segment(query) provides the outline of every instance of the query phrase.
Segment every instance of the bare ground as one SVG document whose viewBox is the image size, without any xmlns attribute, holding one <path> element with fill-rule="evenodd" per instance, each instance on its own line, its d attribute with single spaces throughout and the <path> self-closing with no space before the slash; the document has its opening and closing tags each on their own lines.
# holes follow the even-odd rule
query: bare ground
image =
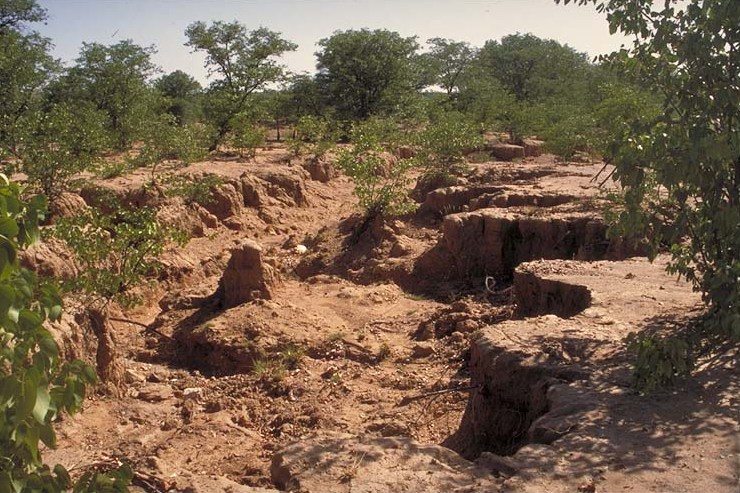
<svg viewBox="0 0 740 493">
<path fill-rule="evenodd" d="M 623 339 L 629 332 L 658 331 L 684 325 L 701 314 L 698 295 L 663 272 L 664 258 L 651 265 L 643 258 L 598 261 L 582 242 L 598 228 L 581 226 L 581 216 L 601 216 L 599 192 L 593 179 L 603 164 L 558 163 L 549 155 L 513 163 L 489 162 L 472 165 L 469 177 L 416 216 L 371 226 L 358 242 L 349 241 L 357 221 L 351 182 L 341 175 L 325 183 L 316 181 L 280 147 L 263 150 L 254 162 L 218 161 L 195 164 L 177 173 L 216 173 L 234 186 L 208 209 L 216 217 L 182 213 L 184 206 L 170 200 L 159 204 L 163 217 L 190 224 L 197 234 L 186 246 L 167 252 L 159 285 L 143 288 L 147 304 L 123 315 L 148 327 L 115 321 L 119 343 L 125 353 L 127 381 L 120 397 L 97 395 L 87 400 L 83 414 L 59 422 L 59 448 L 44 457 L 79 472 L 96 464 L 104 468 L 121 460 L 133 464 L 138 491 L 258 491 L 262 488 L 313 491 L 737 491 L 740 486 L 740 439 L 737 355 L 733 350 L 701 361 L 693 381 L 646 398 L 629 389 L 629 360 Z M 244 237 L 261 244 L 265 261 L 279 275 L 268 296 L 224 310 L 219 283 L 233 247 Z M 101 183 L 118 194 L 138 188 L 148 177 L 142 172 Z M 543 249 L 553 235 L 570 242 L 568 249 Z M 490 228 L 504 221 L 512 236 L 499 241 Z M 514 258 L 493 275 L 495 262 L 481 253 Z"/>
</svg>

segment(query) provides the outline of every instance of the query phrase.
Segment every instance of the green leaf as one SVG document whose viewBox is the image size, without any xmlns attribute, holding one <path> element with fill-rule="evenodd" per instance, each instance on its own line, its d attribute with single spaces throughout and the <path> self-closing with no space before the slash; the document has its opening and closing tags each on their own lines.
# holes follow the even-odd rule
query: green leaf
<svg viewBox="0 0 740 493">
<path fill-rule="evenodd" d="M 14 219 L 10 217 L 0 217 L 0 235 L 4 236 L 9 239 L 15 238 L 20 231 L 18 225 Z"/>
<path fill-rule="evenodd" d="M 49 411 L 50 403 L 50 396 L 47 387 L 43 385 L 37 388 L 36 394 L 36 398 L 35 403 L 33 409 L 33 414 L 36 419 L 39 423 L 44 424 L 46 421 L 47 412 Z"/>
</svg>

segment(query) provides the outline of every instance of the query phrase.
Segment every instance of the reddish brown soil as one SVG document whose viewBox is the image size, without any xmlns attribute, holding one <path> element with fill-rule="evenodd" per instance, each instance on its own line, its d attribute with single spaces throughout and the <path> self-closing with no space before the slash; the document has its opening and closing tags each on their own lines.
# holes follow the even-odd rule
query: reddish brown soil
<svg viewBox="0 0 740 493">
<path fill-rule="evenodd" d="M 679 389 L 644 398 L 629 391 L 628 358 L 622 341 L 628 332 L 645 330 L 650 325 L 680 324 L 698 314 L 696 294 L 644 260 L 539 266 L 558 282 L 588 285 L 593 299 L 588 308 L 554 316 L 549 308 L 530 313 L 542 317 L 515 321 L 515 297 L 506 283 L 487 291 L 483 279 L 423 283 L 424 272 L 414 271 L 415 261 L 441 240 L 441 214 L 405 218 L 391 223 L 371 225 L 356 244 L 348 243 L 357 211 L 350 180 L 342 175 L 326 183 L 310 180 L 297 159 L 290 163 L 280 146 L 260 152 L 255 161 L 214 161 L 195 164 L 177 173 L 214 173 L 235 181 L 244 173 L 260 176 L 277 172 L 300 177 L 305 186 L 307 205 L 288 204 L 278 192 L 258 207 L 246 206 L 163 257 L 168 273 L 158 286 L 146 289 L 148 303 L 123 315 L 157 331 L 146 331 L 134 324 L 115 322 L 119 343 L 124 350 L 127 381 L 120 397 L 97 395 L 89 398 L 82 413 L 59 423 L 59 448 L 44 456 L 77 472 L 96 463 L 128 460 L 137 472 L 137 491 L 259 491 L 256 487 L 275 488 L 269 468 L 276 450 L 314 433 L 340 432 L 354 436 L 409 437 L 428 444 L 449 443 L 460 427 L 472 394 L 467 361 L 471 334 L 479 328 L 503 335 L 498 344 L 515 352 L 534 345 L 536 354 L 581 367 L 591 379 L 569 387 L 585 386 L 597 405 L 583 408 L 581 431 L 566 434 L 545 449 L 525 448 L 515 456 L 517 475 L 491 473 L 490 482 L 515 491 L 738 491 L 740 456 L 738 378 L 735 354 L 701 362 L 696 378 Z M 593 179 L 603 164 L 558 163 L 546 155 L 514 163 L 489 162 L 475 165 L 464 186 L 503 185 L 510 194 L 572 196 L 578 199 L 549 207 L 517 201 L 517 213 L 546 217 L 552 213 L 599 211 L 599 192 Z M 257 300 L 225 310 L 219 306 L 218 285 L 232 246 L 245 237 L 261 243 L 266 260 L 281 274 L 269 300 Z M 371 460 L 363 454 L 339 479 L 328 476 L 300 483 L 309 491 L 375 491 L 360 470 Z M 143 171 L 102 183 L 115 190 L 135 190 L 149 177 Z M 309 251 L 300 255 L 294 245 L 305 244 Z M 459 491 L 475 491 L 473 479 Z M 448 483 L 439 482 L 435 490 L 446 491 Z M 288 362 L 276 372 L 279 360 Z"/>
</svg>

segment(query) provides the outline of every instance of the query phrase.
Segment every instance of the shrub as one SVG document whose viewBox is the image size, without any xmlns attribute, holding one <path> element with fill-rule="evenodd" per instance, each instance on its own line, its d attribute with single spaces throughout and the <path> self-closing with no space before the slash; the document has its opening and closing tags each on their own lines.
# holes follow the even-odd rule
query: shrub
<svg viewBox="0 0 740 493">
<path fill-rule="evenodd" d="M 249 115 L 242 113 L 232 118 L 230 126 L 231 130 L 227 139 L 228 146 L 236 150 L 240 157 L 251 159 L 255 157 L 257 148 L 264 145 L 265 141 L 265 130 L 257 125 Z"/>
<path fill-rule="evenodd" d="M 43 215 L 46 201 L 39 196 L 27 203 L 20 200 L 21 188 L 9 181 L 4 175 L 0 175 L 0 491 L 30 492 L 35 491 L 58 493 L 69 490 L 73 485 L 68 472 L 60 464 L 51 468 L 43 463 L 39 442 L 50 448 L 56 447 L 56 437 L 52 422 L 64 413 L 73 414 L 81 409 L 87 386 L 96 381 L 95 371 L 81 361 L 62 362 L 59 349 L 51 333 L 43 326 L 47 321 L 59 319 L 62 311 L 61 298 L 52 286 L 39 283 L 32 273 L 20 267 L 17 260 L 17 251 L 38 240 L 38 224 Z M 132 475 L 131 470 L 125 465 L 109 475 L 92 472 L 85 475 L 74 487 L 74 491 L 85 492 L 112 491 L 125 492 Z M 109 489 L 98 487 L 108 483 Z"/>
<path fill-rule="evenodd" d="M 298 156 L 307 152 L 313 154 L 316 158 L 320 158 L 333 148 L 338 138 L 338 133 L 336 129 L 332 127 L 331 123 L 325 119 L 309 115 L 300 117 L 295 127 L 295 137 L 289 140 L 288 145 L 292 153 L 296 156 Z"/>
<path fill-rule="evenodd" d="M 20 151 L 23 172 L 28 176 L 28 183 L 52 200 L 65 191 L 72 177 L 83 171 L 91 169 L 108 144 L 108 136 L 102 129 L 105 124 L 105 116 L 100 112 L 84 107 L 76 108 L 70 105 L 61 104 L 53 107 L 47 112 L 33 114 L 26 123 L 30 130 L 26 140 L 26 144 Z"/>
<path fill-rule="evenodd" d="M 425 171 L 424 173 L 427 177 L 456 175 L 464 171 L 465 155 L 481 147 L 484 141 L 478 129 L 464 119 L 462 115 L 449 113 L 441 116 L 439 120 L 431 124 L 418 135 L 417 140 L 419 149 L 417 153 L 416 160 Z"/>
<path fill-rule="evenodd" d="M 410 212 L 416 207 L 408 197 L 410 181 L 408 174 L 415 163 L 410 159 L 396 159 L 388 152 L 388 148 L 395 149 L 400 139 L 396 134 L 388 134 L 386 127 L 371 121 L 367 124 L 357 124 L 353 126 L 350 135 L 352 146 L 339 152 L 337 164 L 355 183 L 354 193 L 358 197 L 359 205 L 364 209 L 367 220 L 384 215 L 396 215 Z"/>
<path fill-rule="evenodd" d="M 131 162 L 138 167 L 151 166 L 151 177 L 154 182 L 157 166 L 164 160 L 178 161 L 182 165 L 197 161 L 204 158 L 207 154 L 208 130 L 202 126 L 194 125 L 178 126 L 174 116 L 166 114 L 150 121 L 146 124 L 144 131 L 143 145 L 139 153 Z"/>
</svg>

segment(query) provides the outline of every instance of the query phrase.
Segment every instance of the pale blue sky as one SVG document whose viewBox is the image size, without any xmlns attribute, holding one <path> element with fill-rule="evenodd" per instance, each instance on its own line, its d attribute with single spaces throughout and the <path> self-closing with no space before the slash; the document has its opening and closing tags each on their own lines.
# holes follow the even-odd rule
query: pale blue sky
<svg viewBox="0 0 740 493">
<path fill-rule="evenodd" d="M 109 44 L 128 38 L 141 45 L 156 45 L 158 52 L 152 59 L 166 72 L 181 68 L 203 82 L 207 79 L 202 56 L 184 47 L 186 26 L 194 21 L 237 20 L 251 29 L 263 26 L 282 33 L 284 37 L 298 44 L 298 51 L 285 55 L 284 62 L 294 72 L 314 72 L 317 40 L 330 36 L 336 30 L 367 28 L 386 28 L 408 36 L 417 35 L 420 42 L 432 37 L 443 37 L 467 41 L 476 46 L 482 46 L 487 39 L 499 39 L 507 34 L 530 32 L 540 37 L 556 39 L 592 56 L 610 52 L 627 43 L 624 38 L 609 35 L 607 21 L 590 7 L 556 5 L 552 0 L 39 0 L 40 5 L 48 9 L 49 19 L 45 26 L 35 27 L 55 44 L 54 55 L 66 61 L 75 59 L 83 41 Z"/>
</svg>

